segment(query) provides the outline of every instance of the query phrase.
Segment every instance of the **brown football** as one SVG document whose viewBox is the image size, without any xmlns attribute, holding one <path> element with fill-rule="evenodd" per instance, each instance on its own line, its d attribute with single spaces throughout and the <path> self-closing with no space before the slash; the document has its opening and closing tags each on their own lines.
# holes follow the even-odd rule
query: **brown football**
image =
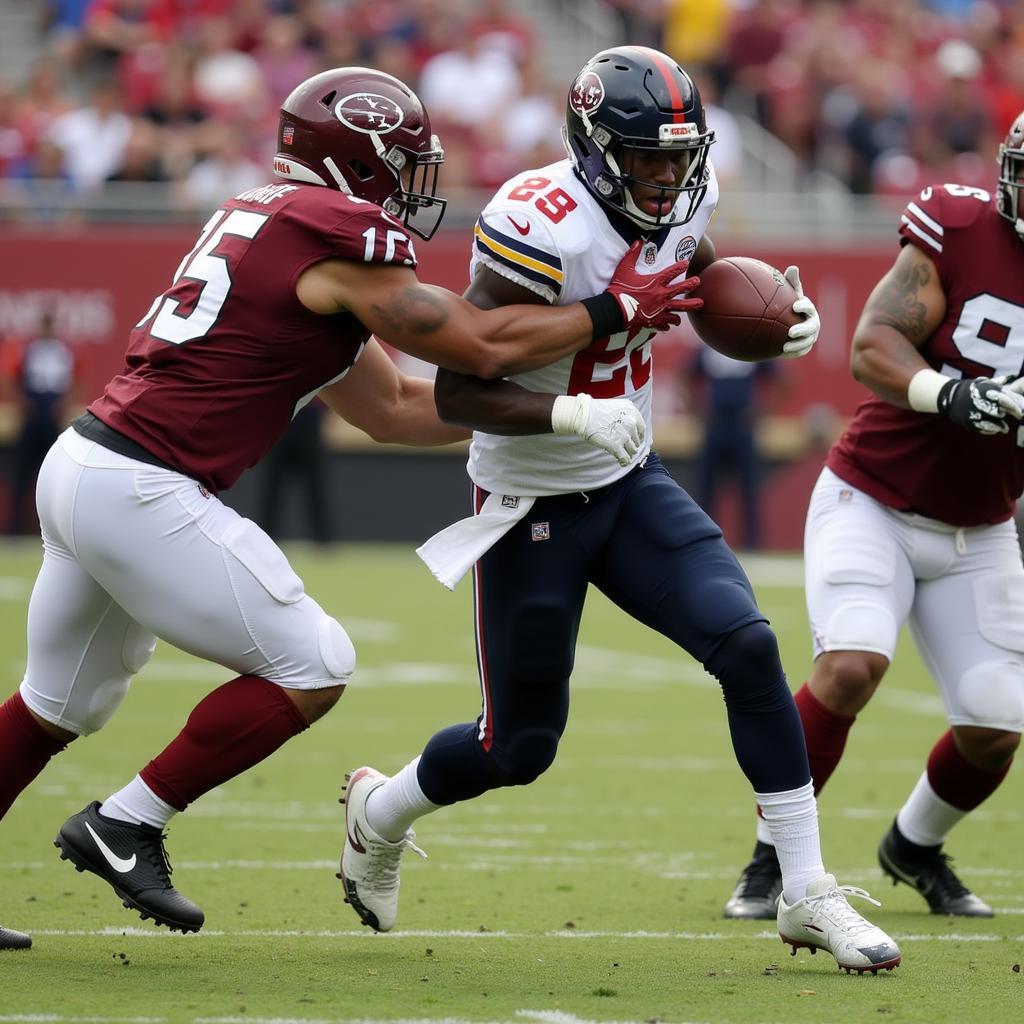
<svg viewBox="0 0 1024 1024">
<path fill-rule="evenodd" d="M 781 271 L 759 260 L 747 257 L 733 256 L 717 259 L 700 273 L 700 287 L 692 293 L 705 301 L 702 309 L 689 313 L 690 322 L 703 342 L 720 353 L 742 361 L 761 361 L 779 356 L 785 343 L 789 341 L 788 330 L 803 318 L 791 310 L 798 296 Z"/>
</svg>

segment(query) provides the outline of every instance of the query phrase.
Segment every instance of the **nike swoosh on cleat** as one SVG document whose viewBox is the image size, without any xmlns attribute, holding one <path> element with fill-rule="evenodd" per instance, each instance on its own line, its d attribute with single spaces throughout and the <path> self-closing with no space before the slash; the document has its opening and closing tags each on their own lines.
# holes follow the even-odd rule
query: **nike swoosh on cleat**
<svg viewBox="0 0 1024 1024">
<path fill-rule="evenodd" d="M 85 826 L 105 859 L 114 870 L 122 874 L 130 872 L 136 866 L 136 856 L 133 852 L 131 857 L 127 859 L 118 857 L 103 841 L 87 821 Z"/>
<path fill-rule="evenodd" d="M 531 223 L 527 222 L 524 228 L 518 222 L 509 215 L 506 215 L 509 220 L 519 233 L 524 236 L 529 234 L 531 227 Z"/>
<path fill-rule="evenodd" d="M 353 831 L 354 831 L 357 837 L 360 833 L 358 824 L 356 824 L 353 830 L 347 833 L 347 837 L 350 844 L 358 853 L 363 854 L 367 853 L 365 846 L 353 836 Z"/>
</svg>

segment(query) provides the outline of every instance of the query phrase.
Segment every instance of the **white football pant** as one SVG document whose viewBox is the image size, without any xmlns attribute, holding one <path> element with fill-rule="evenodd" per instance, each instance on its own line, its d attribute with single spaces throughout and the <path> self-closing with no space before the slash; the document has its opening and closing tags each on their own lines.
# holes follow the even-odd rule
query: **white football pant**
<svg viewBox="0 0 1024 1024">
<path fill-rule="evenodd" d="M 1014 521 L 961 529 L 917 515 L 894 511 L 855 488 L 825 468 L 811 496 L 805 532 L 805 588 L 815 656 L 827 651 L 854 650 L 877 652 L 892 661 L 900 629 L 907 620 L 918 651 L 941 691 L 950 723 L 1021 732 L 1024 727 L 1024 569 Z"/>
<path fill-rule="evenodd" d="M 279 547 L 254 523 L 244 518 L 187 476 L 112 452 L 69 428 L 49 450 L 37 482 L 37 504 L 43 536 L 43 562 L 33 590 L 28 611 L 28 666 L 20 691 L 29 708 L 45 720 L 80 735 L 102 728 L 126 694 L 131 677 L 149 660 L 158 637 L 189 653 L 222 665 L 237 675 L 252 674 L 289 688 L 310 689 L 339 685 L 347 680 L 355 667 L 355 653 L 346 631 L 310 598 Z"/>
</svg>

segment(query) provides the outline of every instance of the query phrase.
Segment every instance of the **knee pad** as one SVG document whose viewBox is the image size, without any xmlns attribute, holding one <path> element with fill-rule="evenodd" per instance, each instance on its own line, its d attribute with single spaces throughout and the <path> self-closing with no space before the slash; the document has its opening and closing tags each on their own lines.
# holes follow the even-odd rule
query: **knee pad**
<svg viewBox="0 0 1024 1024">
<path fill-rule="evenodd" d="M 865 599 L 852 599 L 843 602 L 833 610 L 826 623 L 823 646 L 826 651 L 843 650 L 865 650 L 884 654 L 891 660 L 895 649 L 900 626 L 888 607 Z"/>
<path fill-rule="evenodd" d="M 560 736 L 556 731 L 549 729 L 531 729 L 518 732 L 502 749 L 494 748 L 489 752 L 492 762 L 499 771 L 502 786 L 525 785 L 533 782 L 554 763 Z"/>
<path fill-rule="evenodd" d="M 156 636 L 137 623 L 131 622 L 126 630 L 122 646 L 122 661 L 130 676 L 138 673 L 150 660 L 155 650 L 157 641 Z"/>
<path fill-rule="evenodd" d="M 129 690 L 131 677 L 126 676 L 121 678 L 113 678 L 105 681 L 93 691 L 81 721 L 77 723 L 81 727 L 74 730 L 83 736 L 98 731 L 110 720 Z"/>
<path fill-rule="evenodd" d="M 1024 667 L 1018 662 L 1003 662 L 989 661 L 971 667 L 956 683 L 950 709 L 950 721 L 956 725 L 972 725 L 1020 733 L 1024 730 Z"/>
<path fill-rule="evenodd" d="M 156 636 L 132 620 L 124 631 L 120 648 L 113 646 L 86 664 L 76 678 L 67 680 L 67 687 L 40 693 L 34 691 L 26 681 L 22 686 L 22 695 L 27 705 L 44 719 L 79 736 L 86 736 L 98 731 L 110 720 L 128 692 L 132 676 L 147 664 L 155 650 Z M 116 637 L 110 637 L 111 644 L 116 644 Z"/>
<path fill-rule="evenodd" d="M 778 700 L 789 701 L 791 697 L 781 663 L 776 637 L 768 624 L 762 621 L 743 626 L 726 637 L 705 664 L 705 668 L 720 682 L 727 705 L 734 708 L 757 708 L 767 710 Z"/>
<path fill-rule="evenodd" d="M 98 731 L 109 721 L 125 697 L 130 687 L 131 676 L 125 673 L 111 675 L 94 685 L 90 692 L 71 692 L 63 706 L 55 705 L 51 701 L 49 706 L 23 682 L 20 691 L 25 704 L 36 714 L 47 721 L 78 736 L 86 736 Z"/>
<path fill-rule="evenodd" d="M 356 663 L 355 649 L 346 631 L 336 619 L 323 614 L 317 626 L 317 640 L 320 657 L 329 675 L 342 682 L 348 679 L 354 671 Z"/>
</svg>

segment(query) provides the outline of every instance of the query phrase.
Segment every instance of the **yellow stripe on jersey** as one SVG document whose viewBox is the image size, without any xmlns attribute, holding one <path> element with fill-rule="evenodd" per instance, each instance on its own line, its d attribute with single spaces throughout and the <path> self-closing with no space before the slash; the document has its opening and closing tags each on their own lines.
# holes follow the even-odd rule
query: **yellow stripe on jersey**
<svg viewBox="0 0 1024 1024">
<path fill-rule="evenodd" d="M 504 263 L 517 265 L 528 271 L 532 272 L 530 276 L 540 274 L 561 286 L 564 280 L 564 275 L 562 271 L 500 243 L 494 238 L 483 231 L 477 222 L 474 231 L 478 245 L 488 250 Z"/>
</svg>

